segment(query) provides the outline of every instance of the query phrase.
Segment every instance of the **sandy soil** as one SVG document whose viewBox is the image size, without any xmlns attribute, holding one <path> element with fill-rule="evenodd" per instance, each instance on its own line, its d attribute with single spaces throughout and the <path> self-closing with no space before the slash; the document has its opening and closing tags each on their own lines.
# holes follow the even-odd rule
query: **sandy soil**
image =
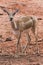
<svg viewBox="0 0 43 65">
<path fill-rule="evenodd" d="M 27 53 L 25 53 L 29 55 L 27 56 L 23 56 L 22 58 L 22 56 L 18 58 L 12 58 L 12 57 L 8 58 L 9 57 L 6 58 L 5 56 L 1 56 L 2 55 L 13 55 L 14 57 L 15 52 L 16 54 L 17 48 L 17 38 L 18 40 L 17 35 L 15 35 L 11 26 L 11 23 L 10 23 L 8 15 L 4 12 L 3 11 L 0 7 L 0 13 L 4 15 L 0 15 L 0 60 L 0 65 L 25 65 L 23 64 L 28 65 L 43 65 L 43 4 L 43 0 L 35 0 L 37 1 L 33 0 L 0 0 L 0 6 L 5 6 L 10 12 L 15 11 L 15 8 L 18 8 L 20 11 L 16 14 L 14 18 L 15 18 L 16 21 L 20 16 L 21 14 L 21 16 L 26 15 L 32 16 L 33 15 L 37 17 L 38 19 L 39 17 L 42 18 L 42 20 L 38 20 L 38 40 L 41 40 L 42 38 L 42 41 L 38 42 L 38 46 L 39 50 L 41 56 L 35 56 L 37 55 L 34 56 L 33 54 L 36 54 L 37 50 L 37 47 L 35 43 L 34 42 L 35 38 L 31 31 L 30 30 L 30 35 L 32 40 L 31 41 L 31 46 L 30 44 L 26 50 Z M 22 49 L 23 51 L 23 46 L 26 46 L 27 42 L 27 37 L 25 31 L 24 31 L 21 36 L 20 44 L 21 44 Z M 6 41 L 5 43 L 6 38 L 11 38 L 11 40 L 10 41 Z M 28 56 L 31 55 L 30 60 Z M 18 49 L 19 51 L 20 53 L 20 48 Z"/>
</svg>

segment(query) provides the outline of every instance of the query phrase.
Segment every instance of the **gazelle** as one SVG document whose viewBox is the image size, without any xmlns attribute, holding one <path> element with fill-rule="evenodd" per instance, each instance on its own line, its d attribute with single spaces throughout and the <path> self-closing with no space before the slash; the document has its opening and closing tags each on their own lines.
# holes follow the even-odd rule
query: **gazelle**
<svg viewBox="0 0 43 65">
<path fill-rule="evenodd" d="M 7 13 L 10 19 L 11 23 L 11 25 L 14 31 L 19 31 L 20 32 L 17 44 L 17 53 L 18 51 L 18 47 L 21 36 L 21 34 L 23 31 L 31 28 L 31 30 L 33 33 L 36 39 L 37 52 L 38 55 L 39 53 L 37 40 L 37 18 L 36 17 L 28 16 L 24 16 L 20 18 L 16 21 L 13 20 L 13 16 L 17 13 L 15 12 L 18 12 L 18 9 L 14 12 L 11 14 L 7 11 L 5 7 L 0 7 L 4 10 L 3 11 Z M 26 32 L 28 37 L 27 36 L 28 41 L 27 45 L 24 50 L 24 51 L 21 52 L 24 52 L 26 49 L 31 40 L 30 36 L 28 32 Z M 39 17 L 39 19 L 40 19 L 40 18 Z"/>
</svg>

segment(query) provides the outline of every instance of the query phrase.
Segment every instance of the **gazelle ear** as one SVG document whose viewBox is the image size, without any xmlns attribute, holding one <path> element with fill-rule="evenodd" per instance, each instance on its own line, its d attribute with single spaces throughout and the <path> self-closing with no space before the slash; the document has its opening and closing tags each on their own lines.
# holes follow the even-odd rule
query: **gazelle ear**
<svg viewBox="0 0 43 65">
<path fill-rule="evenodd" d="M 14 13 L 13 11 L 13 17 L 19 10 L 20 9 L 16 9 Z"/>
<path fill-rule="evenodd" d="M 9 13 L 7 9 L 5 8 L 7 7 L 0 6 L 1 9 L 9 15 Z"/>
</svg>

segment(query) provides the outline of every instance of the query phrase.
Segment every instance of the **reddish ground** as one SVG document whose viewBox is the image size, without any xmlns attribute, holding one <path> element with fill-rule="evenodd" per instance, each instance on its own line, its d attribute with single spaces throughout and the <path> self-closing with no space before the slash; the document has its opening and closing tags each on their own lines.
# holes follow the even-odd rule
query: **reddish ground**
<svg viewBox="0 0 43 65">
<path fill-rule="evenodd" d="M 42 20 L 38 20 L 38 40 L 43 39 L 43 0 L 0 0 L 0 6 L 4 6 L 11 12 L 15 10 L 15 8 L 21 9 L 20 10 L 15 16 L 15 20 L 18 19 L 18 15 L 19 16 L 22 15 L 20 16 L 25 15 L 30 15 L 28 16 L 32 15 L 36 16 L 38 19 L 38 17 L 42 18 Z M 3 11 L 0 7 L 0 13 L 4 14 L 2 15 L 0 15 L 0 40 L 3 40 L 1 41 L 0 42 L 0 55 L 13 55 L 13 57 L 16 52 L 17 50 L 17 36 L 13 34 L 15 33 L 12 32 L 13 30 L 11 26 L 11 23 L 10 23 L 8 15 L 4 12 Z M 21 57 L 17 59 L 13 58 L 5 58 L 5 60 L 3 56 L 1 57 L 0 58 L 0 65 L 15 65 L 13 64 L 18 65 L 16 64 L 20 65 L 18 64 L 22 65 L 26 64 L 24 65 L 43 65 L 43 57 L 42 57 L 38 56 L 40 57 L 34 56 L 30 57 L 30 60 L 28 57 L 24 58 L 26 57 L 22 58 Z M 30 43 L 33 45 L 28 46 L 30 47 L 25 50 L 27 51 L 29 55 L 35 54 L 37 52 L 36 48 L 37 49 L 36 45 L 34 43 L 33 39 L 34 37 L 31 31 L 30 30 L 30 35 L 32 39 L 33 42 Z M 27 40 L 25 32 L 23 32 L 21 36 L 21 39 L 20 42 L 22 48 L 25 44 L 26 47 L 27 41 Z M 38 42 L 39 51 L 41 56 L 43 56 L 43 40 L 40 42 Z M 4 42 L 6 39 L 7 38 L 10 37 L 12 38 L 12 41 L 8 41 Z M 2 39 L 1 37 L 2 34 Z"/>
</svg>

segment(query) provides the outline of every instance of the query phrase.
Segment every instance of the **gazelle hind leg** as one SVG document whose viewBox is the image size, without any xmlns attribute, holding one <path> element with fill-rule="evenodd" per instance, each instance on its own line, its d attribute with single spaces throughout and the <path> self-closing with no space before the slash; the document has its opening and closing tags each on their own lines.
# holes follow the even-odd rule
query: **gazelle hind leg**
<svg viewBox="0 0 43 65">
<path fill-rule="evenodd" d="M 35 34 L 35 36 L 36 42 L 35 40 L 37 49 L 36 54 L 39 55 L 40 55 L 38 44 L 38 34 L 39 33 Z"/>
<path fill-rule="evenodd" d="M 36 40 L 35 43 L 36 41 L 37 53 L 35 54 L 39 55 L 39 51 L 38 42 L 38 22 L 36 17 L 34 18 L 33 19 L 33 24 L 32 29 L 31 29 L 35 37 Z"/>
<path fill-rule="evenodd" d="M 35 34 L 36 42 L 37 50 L 36 54 L 39 55 L 40 55 L 38 43 L 38 28 L 37 24 L 35 30 Z"/>
<path fill-rule="evenodd" d="M 38 47 L 38 27 L 37 27 L 37 24 L 34 25 L 34 26 L 32 27 L 32 32 L 33 32 L 33 34 L 34 34 L 35 38 L 36 41 L 35 42 L 36 42 L 37 52 L 36 54 L 39 55 L 39 47 Z M 37 23 L 37 22 L 36 22 Z"/>
</svg>

